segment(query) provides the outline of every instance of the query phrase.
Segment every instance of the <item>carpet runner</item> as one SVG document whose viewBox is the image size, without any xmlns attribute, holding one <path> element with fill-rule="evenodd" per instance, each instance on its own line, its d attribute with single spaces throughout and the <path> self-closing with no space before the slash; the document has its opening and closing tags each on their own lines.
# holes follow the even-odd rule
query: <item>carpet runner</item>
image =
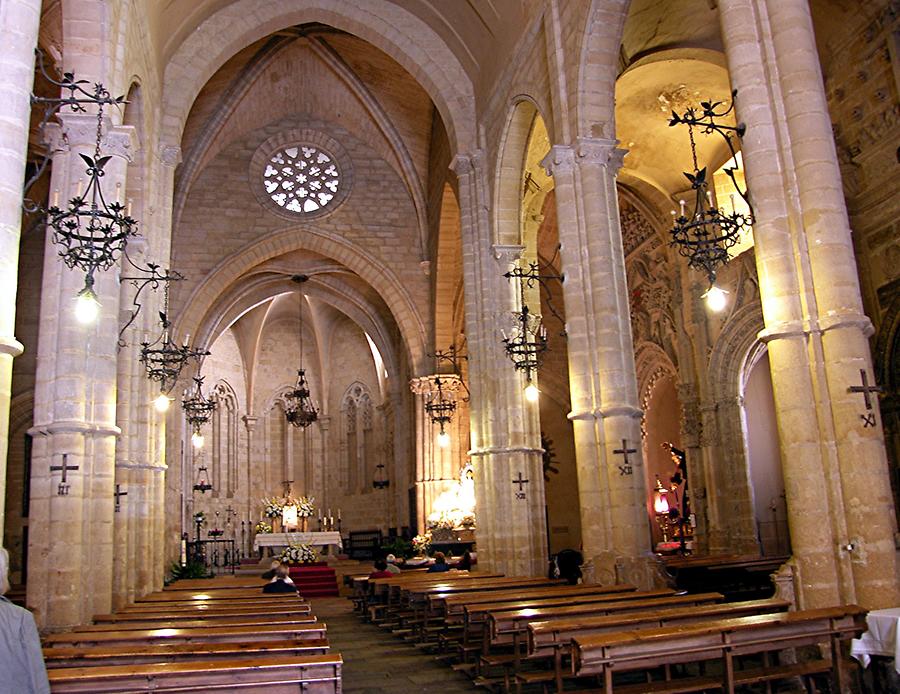
<svg viewBox="0 0 900 694">
<path fill-rule="evenodd" d="M 335 571 L 323 562 L 316 563 L 290 567 L 290 576 L 298 587 L 300 595 L 305 598 L 312 597 L 339 596 Z"/>
</svg>

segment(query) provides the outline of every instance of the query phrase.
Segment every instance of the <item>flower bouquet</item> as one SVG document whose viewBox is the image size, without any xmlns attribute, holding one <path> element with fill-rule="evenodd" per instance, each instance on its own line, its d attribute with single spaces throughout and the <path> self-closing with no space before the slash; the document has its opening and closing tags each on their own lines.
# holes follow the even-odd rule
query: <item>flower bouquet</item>
<svg viewBox="0 0 900 694">
<path fill-rule="evenodd" d="M 259 534 L 268 534 L 273 533 L 273 529 L 272 525 L 262 520 L 255 525 L 255 532 Z"/>
<path fill-rule="evenodd" d="M 279 561 L 283 564 L 299 564 L 314 563 L 318 558 L 316 551 L 310 545 L 304 544 L 294 544 L 287 547 L 283 550 L 278 557 Z"/>
<path fill-rule="evenodd" d="M 412 546 L 417 555 L 424 556 L 427 552 L 432 542 L 432 535 L 430 531 L 426 532 L 427 533 L 416 535 L 412 540 Z"/>
<path fill-rule="evenodd" d="M 264 512 L 264 516 L 267 518 L 276 518 L 281 517 L 283 507 L 280 501 L 274 498 L 271 499 L 263 498 Z"/>
<path fill-rule="evenodd" d="M 315 510 L 314 501 L 314 497 L 301 497 L 293 504 L 297 507 L 298 517 L 303 518 L 311 518 Z"/>
</svg>

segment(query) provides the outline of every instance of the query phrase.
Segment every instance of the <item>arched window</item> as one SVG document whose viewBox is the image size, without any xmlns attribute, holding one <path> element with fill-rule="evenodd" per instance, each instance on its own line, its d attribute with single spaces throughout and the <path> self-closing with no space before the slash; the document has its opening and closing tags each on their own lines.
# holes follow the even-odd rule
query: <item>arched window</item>
<svg viewBox="0 0 900 694">
<path fill-rule="evenodd" d="M 364 384 L 357 382 L 351 385 L 344 394 L 341 407 L 341 441 L 342 459 L 340 479 L 344 493 L 356 494 L 371 490 L 370 482 L 373 477 L 375 467 L 378 463 L 373 423 L 374 419 L 374 407 L 369 389 Z"/>
<path fill-rule="evenodd" d="M 224 493 L 227 498 L 234 497 L 238 483 L 237 463 L 238 433 L 237 421 L 238 411 L 237 399 L 234 389 L 225 381 L 219 381 L 213 391 L 213 397 L 218 404 L 212 416 L 212 480 L 214 495 Z"/>
</svg>

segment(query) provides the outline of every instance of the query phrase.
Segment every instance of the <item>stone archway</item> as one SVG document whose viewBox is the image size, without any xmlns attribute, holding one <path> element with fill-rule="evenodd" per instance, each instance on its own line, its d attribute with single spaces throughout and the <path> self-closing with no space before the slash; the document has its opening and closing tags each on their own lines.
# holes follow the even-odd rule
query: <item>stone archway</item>
<svg viewBox="0 0 900 694">
<path fill-rule="evenodd" d="M 163 99 L 163 141 L 172 144 L 178 143 L 189 111 L 202 86 L 227 59 L 249 44 L 284 27 L 313 22 L 320 22 L 351 33 L 369 42 L 389 55 L 419 80 L 438 108 L 455 152 L 468 152 L 476 148 L 474 98 L 471 81 L 457 58 L 444 42 L 426 23 L 398 5 L 370 0 L 307 0 L 300 9 L 292 0 L 274 0 L 261 4 L 255 0 L 240 0 L 224 7 L 205 19 L 174 52 L 165 70 L 164 83 L 173 87 L 165 91 Z"/>
<path fill-rule="evenodd" d="M 198 343 L 208 342 L 215 321 L 211 313 L 218 299 L 236 281 L 257 265 L 291 251 L 306 250 L 338 261 L 371 285 L 391 310 L 408 351 L 413 369 L 421 368 L 426 358 L 426 333 L 424 324 L 408 291 L 393 273 L 365 250 L 347 241 L 313 228 L 290 227 L 274 233 L 223 260 L 193 291 L 175 324 L 176 334 L 191 334 L 197 336 Z"/>
</svg>

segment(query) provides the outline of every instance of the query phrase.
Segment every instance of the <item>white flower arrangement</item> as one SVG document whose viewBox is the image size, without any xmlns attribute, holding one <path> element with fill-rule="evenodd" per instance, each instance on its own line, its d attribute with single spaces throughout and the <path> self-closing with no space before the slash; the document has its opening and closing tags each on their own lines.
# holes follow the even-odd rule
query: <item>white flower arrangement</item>
<svg viewBox="0 0 900 694">
<path fill-rule="evenodd" d="M 276 518 L 281 517 L 283 505 L 278 499 L 274 498 L 270 499 L 264 497 L 263 501 L 264 509 L 263 515 L 268 518 Z"/>
<path fill-rule="evenodd" d="M 305 517 L 312 517 L 315 510 L 314 501 L 315 501 L 313 497 L 301 497 L 296 500 L 294 505 L 297 507 L 298 517 L 304 518 Z"/>
<path fill-rule="evenodd" d="M 284 564 L 303 564 L 316 562 L 318 558 L 316 551 L 309 544 L 292 544 L 285 548 L 278 557 L 279 561 Z"/>
<path fill-rule="evenodd" d="M 255 525 L 255 529 L 256 533 L 261 534 L 268 534 L 273 532 L 273 526 L 261 520 Z"/>
<path fill-rule="evenodd" d="M 416 535 L 411 541 L 413 548 L 417 554 L 422 555 L 426 553 L 432 542 L 432 535 L 430 531 L 425 532 L 427 533 Z"/>
</svg>

